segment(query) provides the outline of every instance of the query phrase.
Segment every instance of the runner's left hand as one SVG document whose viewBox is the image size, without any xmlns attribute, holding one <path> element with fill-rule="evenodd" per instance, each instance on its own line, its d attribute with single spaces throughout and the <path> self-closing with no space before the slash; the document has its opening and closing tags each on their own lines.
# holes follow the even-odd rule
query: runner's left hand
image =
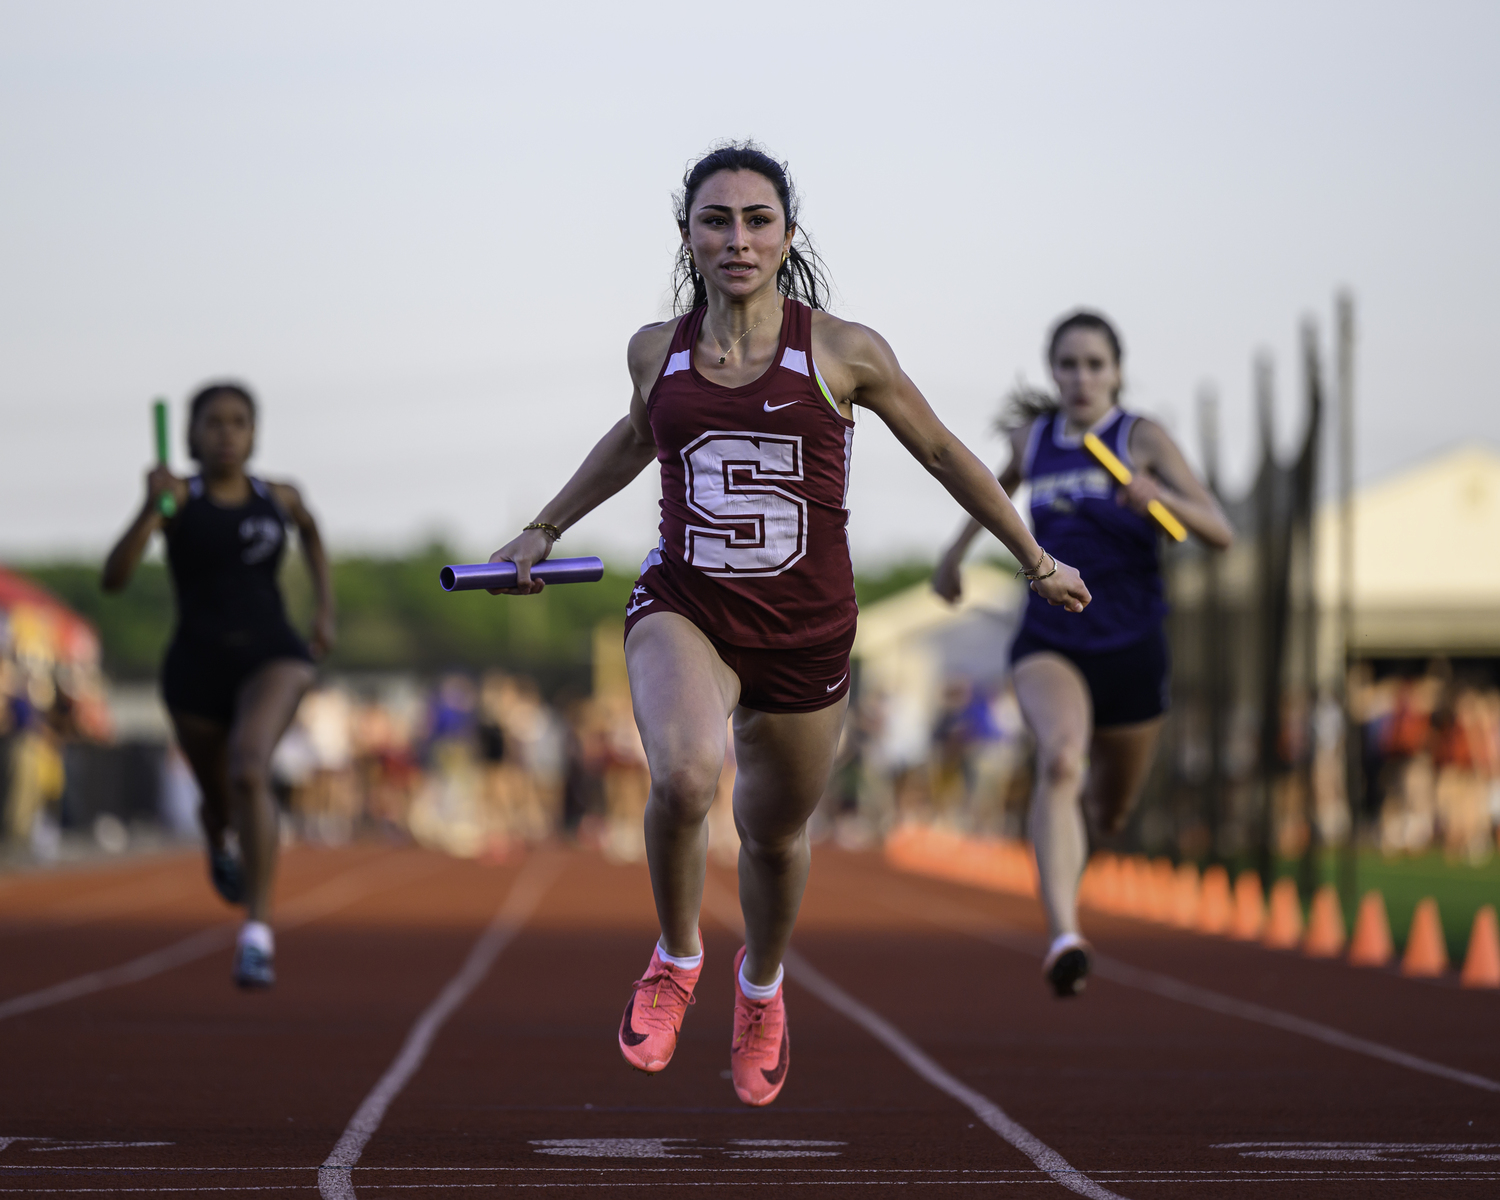
<svg viewBox="0 0 1500 1200">
<path fill-rule="evenodd" d="M 335 627 L 333 615 L 330 611 L 319 611 L 315 617 L 309 644 L 309 649 L 315 661 L 322 661 L 331 651 L 335 642 Z"/>
<path fill-rule="evenodd" d="M 1045 579 L 1032 581 L 1029 587 L 1051 605 L 1063 607 L 1070 612 L 1079 613 L 1091 602 L 1091 595 L 1078 571 L 1055 559 L 1056 571 Z"/>
</svg>

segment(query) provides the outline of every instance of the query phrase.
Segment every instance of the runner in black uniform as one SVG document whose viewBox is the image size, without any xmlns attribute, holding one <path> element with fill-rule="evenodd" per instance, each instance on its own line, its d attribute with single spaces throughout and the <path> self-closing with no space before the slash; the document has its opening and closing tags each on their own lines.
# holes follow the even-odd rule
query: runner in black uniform
<svg viewBox="0 0 1500 1200">
<path fill-rule="evenodd" d="M 178 610 L 177 626 L 162 669 L 163 694 L 179 741 L 203 793 L 200 815 L 207 835 L 213 884 L 227 902 L 246 905 L 247 919 L 238 940 L 232 977 L 242 987 L 268 987 L 274 982 L 272 933 L 267 923 L 277 843 L 277 815 L 269 784 L 269 758 L 314 677 L 313 658 L 328 652 L 333 635 L 330 573 L 317 527 L 295 487 L 253 479 L 244 469 L 254 445 L 255 407 L 250 392 L 238 384 L 216 383 L 203 388 L 191 401 L 188 443 L 203 473 L 187 482 L 160 465 L 148 474 L 146 504 L 112 551 L 104 569 L 103 587 L 110 592 L 125 587 L 155 530 L 164 530 Z M 297 527 L 317 593 L 317 614 L 310 648 L 288 624 L 277 580 L 289 522 Z M 164 493 L 176 498 L 176 515 L 164 520 L 158 506 Z M 231 826 L 239 837 L 240 859 L 227 849 L 224 836 Z"/>
</svg>

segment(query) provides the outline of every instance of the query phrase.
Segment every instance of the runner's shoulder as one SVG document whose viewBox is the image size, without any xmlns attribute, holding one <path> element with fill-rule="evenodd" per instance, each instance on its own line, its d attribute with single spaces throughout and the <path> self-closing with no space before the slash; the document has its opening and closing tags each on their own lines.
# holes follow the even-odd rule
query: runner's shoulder
<svg viewBox="0 0 1500 1200">
<path fill-rule="evenodd" d="M 261 481 L 271 492 L 277 504 L 289 515 L 295 518 L 304 510 L 304 502 L 298 487 L 291 481 L 262 479 Z"/>
<path fill-rule="evenodd" d="M 891 374 L 899 370 L 894 352 L 884 338 L 875 330 L 858 322 L 848 321 L 815 309 L 812 314 L 812 332 L 816 347 L 815 356 L 825 368 L 841 365 L 862 376 Z"/>
<path fill-rule="evenodd" d="M 1128 433 L 1128 447 L 1131 456 L 1143 466 L 1155 466 L 1166 456 L 1174 453 L 1180 455 L 1173 440 L 1164 427 L 1151 417 L 1138 415 Z"/>
<path fill-rule="evenodd" d="M 644 325 L 633 334 L 628 344 L 627 359 L 632 377 L 638 380 L 655 378 L 664 362 L 682 315 L 678 315 L 663 321 Z"/>
</svg>

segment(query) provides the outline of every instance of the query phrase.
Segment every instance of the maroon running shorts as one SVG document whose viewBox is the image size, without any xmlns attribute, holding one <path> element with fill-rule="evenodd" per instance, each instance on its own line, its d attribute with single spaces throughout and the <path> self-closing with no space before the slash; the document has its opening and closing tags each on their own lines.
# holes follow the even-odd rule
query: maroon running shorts
<svg viewBox="0 0 1500 1200">
<path fill-rule="evenodd" d="M 738 676 L 741 688 L 739 704 L 749 709 L 769 713 L 798 713 L 818 711 L 844 699 L 850 688 L 850 654 L 855 637 L 855 625 L 823 643 L 802 647 L 770 649 L 741 647 L 724 642 L 693 619 L 651 592 L 643 579 L 636 584 L 626 611 L 625 637 L 627 641 L 635 624 L 648 615 L 660 612 L 674 612 L 693 622 L 708 639 L 724 663 Z"/>
</svg>

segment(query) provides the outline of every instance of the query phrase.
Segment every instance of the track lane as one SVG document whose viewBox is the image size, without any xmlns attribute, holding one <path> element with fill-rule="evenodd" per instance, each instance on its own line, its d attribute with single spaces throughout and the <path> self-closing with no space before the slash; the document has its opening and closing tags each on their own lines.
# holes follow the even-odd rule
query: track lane
<svg viewBox="0 0 1500 1200">
<path fill-rule="evenodd" d="M 782 1099 L 765 1111 L 739 1106 L 727 1079 L 734 936 L 706 924 L 707 967 L 673 1067 L 657 1078 L 630 1072 L 614 1047 L 615 1024 L 656 932 L 645 871 L 566 853 L 561 878 L 467 1000 L 456 1008 L 350 1174 L 360 1196 L 465 1196 L 476 1190 L 580 1195 L 657 1185 L 749 1196 L 795 1187 L 795 1194 L 938 1196 L 965 1189 L 1014 1196 L 1058 1196 L 1059 1189 L 952 1098 L 938 1091 L 793 979 L 788 985 L 794 1064 Z M 877 858 L 819 850 L 795 947 L 833 984 L 888 1020 L 951 1076 L 993 1101 L 1100 1186 L 1134 1200 L 1160 1196 L 1482 1196 L 1500 1191 L 1500 1136 L 1492 1096 L 1100 979 L 1080 1003 L 1056 1003 L 1042 991 L 1034 958 L 934 923 L 920 909 L 938 901 L 1023 933 L 1041 928 L 1034 905 L 890 872 Z M 173 1145 L 46 1149 L 20 1142 L 0 1150 L 0 1191 L 52 1195 L 59 1189 L 316 1192 L 318 1167 L 410 1033 L 413 1022 L 464 962 L 522 865 L 484 866 L 400 851 L 435 868 L 430 875 L 357 900 L 279 940 L 282 983 L 268 996 L 240 996 L 225 983 L 225 963 L 209 958 L 137 984 L 0 1024 L 0 1060 L 21 1087 L 0 1089 L 0 1134 Z M 1386 1017 L 1357 1010 L 1358 982 L 1404 989 L 1432 1027 L 1479 996 L 1273 956 L 1257 949 L 1195 938 L 1175 948 L 1151 929 L 1088 922 L 1102 946 L 1121 961 L 1261 1001 L 1269 963 L 1275 1002 L 1312 1018 L 1340 1008 L 1363 1033 Z M 1429 1055 L 1463 1031 L 1430 1028 L 1408 1044 Z"/>
<path fill-rule="evenodd" d="M 435 987 L 455 969 L 515 868 L 477 867 L 418 851 L 396 852 L 422 868 L 387 890 L 369 892 L 278 938 L 279 986 L 265 994 L 244 994 L 229 984 L 227 954 L 194 962 L 149 980 L 0 1023 L 0 1060 L 6 1063 L 7 1085 L 0 1093 L 0 1137 L 170 1141 L 170 1148 L 104 1150 L 79 1156 L 77 1164 L 212 1168 L 231 1172 L 211 1181 L 227 1187 L 242 1168 L 295 1167 L 315 1189 L 316 1168 Z M 60 1152 L 19 1143 L 0 1153 L 0 1188 L 18 1163 L 35 1167 L 59 1161 Z M 333 854 L 320 857 L 321 869 L 334 877 L 314 885 L 329 899 L 340 862 L 363 857 Z"/>
<path fill-rule="evenodd" d="M 740 940 L 711 920 L 704 923 L 706 963 L 672 1066 L 656 1077 L 631 1071 L 621 1060 L 613 1038 L 631 981 L 639 975 L 657 933 L 645 872 L 577 857 L 469 1003 L 454 1014 L 421 1070 L 395 1102 L 352 1176 L 361 1197 L 395 1182 L 423 1190 L 415 1164 L 432 1160 L 434 1146 L 501 1189 L 545 1185 L 549 1195 L 594 1195 L 602 1188 L 709 1187 L 730 1196 L 781 1187 L 855 1189 L 870 1196 L 1005 1182 L 1008 1195 L 1056 1194 L 1048 1176 L 1002 1142 L 957 1100 L 931 1087 L 860 1028 L 794 980 L 788 984 L 794 1063 L 785 1093 L 768 1109 L 740 1106 L 727 1078 L 732 1006 L 732 960 Z"/>
<path fill-rule="evenodd" d="M 966 932 L 967 946 L 951 944 L 951 929 L 927 922 L 928 935 L 902 953 L 904 974 L 921 986 L 898 989 L 880 1007 L 900 1028 L 933 1031 L 919 1041 L 927 1052 L 986 1094 L 1001 1097 L 1009 1112 L 1095 1179 L 1138 1197 L 1194 1180 L 1195 1195 L 1244 1195 L 1246 1183 L 1312 1181 L 1302 1171 L 1318 1162 L 1315 1147 L 1230 1148 L 1241 1142 L 1470 1143 L 1488 1147 L 1465 1166 L 1428 1153 L 1407 1153 L 1405 1165 L 1385 1167 L 1380 1196 L 1485 1195 L 1500 1181 L 1500 1108 L 1492 1095 L 1221 1013 L 1206 1012 L 1140 989 L 1097 978 L 1078 1001 L 1055 1001 L 1039 980 L 1040 954 L 981 944 Z M 856 993 L 867 985 L 870 956 L 882 940 L 862 902 L 876 901 L 896 925 L 922 924 L 929 904 L 958 905 L 997 924 L 1041 931 L 1036 905 L 939 881 L 896 875 L 874 857 L 822 854 L 798 936 L 798 946 Z M 1268 953 L 1257 947 L 1182 936 L 1173 948 L 1157 929 L 1099 928 L 1084 922 L 1100 947 L 1133 963 L 1147 944 L 1154 966 L 1190 978 L 1215 969 L 1219 991 L 1254 995 L 1264 1003 L 1268 982 L 1277 1004 L 1341 1009 L 1355 1029 L 1370 1023 L 1363 972 Z M 1420 1051 L 1449 1040 L 1445 1002 L 1460 994 L 1389 977 L 1372 982 L 1406 990 L 1405 1011 L 1423 1013 L 1421 1029 L 1407 1029 L 1407 1044 Z M 1318 1195 L 1370 1195 L 1340 1170 L 1318 1182 Z M 1400 1155 L 1364 1149 L 1346 1161 L 1392 1162 Z M 1443 1192 L 1433 1193 L 1436 1176 L 1417 1179 L 1415 1171 L 1445 1171 Z M 1492 1037 L 1476 1057 L 1492 1054 Z"/>
</svg>

